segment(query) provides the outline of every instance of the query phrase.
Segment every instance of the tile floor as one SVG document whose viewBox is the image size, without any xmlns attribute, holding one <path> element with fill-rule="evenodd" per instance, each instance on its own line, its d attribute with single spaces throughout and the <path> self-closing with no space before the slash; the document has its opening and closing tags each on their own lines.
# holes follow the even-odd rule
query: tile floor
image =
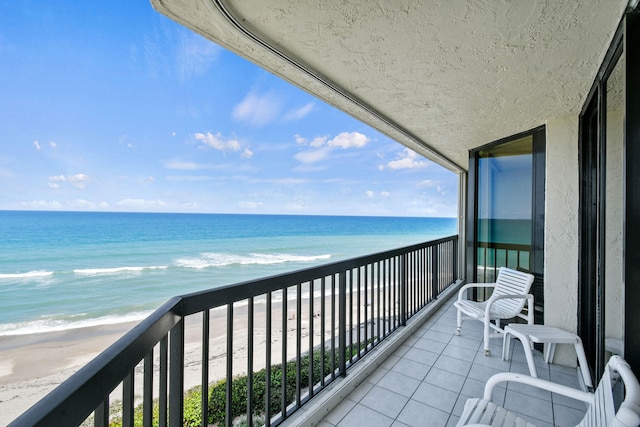
<svg viewBox="0 0 640 427">
<path fill-rule="evenodd" d="M 492 355 L 486 358 L 482 346 L 482 323 L 468 319 L 464 322 L 461 336 L 455 336 L 456 310 L 449 301 L 437 312 L 411 337 L 407 340 L 362 384 L 345 400 L 328 414 L 319 425 L 323 427 L 340 426 L 364 426 L 368 427 L 389 426 L 455 426 L 462 412 L 465 401 L 470 397 L 482 397 L 485 381 L 494 374 L 506 371 L 529 373 L 521 343 L 515 339 L 512 344 L 513 353 L 510 361 L 501 361 L 502 342 L 501 338 L 493 338 L 491 344 Z M 519 384 L 510 383 L 495 390 L 493 400 L 497 403 L 520 414 L 538 426 L 575 426 L 583 417 L 585 410 L 584 403 Z M 538 377 L 579 388 L 577 369 L 545 364 L 541 352 L 535 352 Z"/>
</svg>

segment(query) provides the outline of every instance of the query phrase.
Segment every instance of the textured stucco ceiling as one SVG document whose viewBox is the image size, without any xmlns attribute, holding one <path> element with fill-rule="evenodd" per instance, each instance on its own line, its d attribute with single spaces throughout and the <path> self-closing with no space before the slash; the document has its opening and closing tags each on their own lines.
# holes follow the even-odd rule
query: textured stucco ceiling
<svg viewBox="0 0 640 427">
<path fill-rule="evenodd" d="M 221 45 L 241 55 L 369 124 L 409 147 L 453 170 L 467 168 L 468 149 L 544 124 L 549 119 L 579 113 L 628 0 L 571 1 L 567 0 L 465 0 L 391 1 L 287 0 L 150 0 L 157 10 Z"/>
</svg>

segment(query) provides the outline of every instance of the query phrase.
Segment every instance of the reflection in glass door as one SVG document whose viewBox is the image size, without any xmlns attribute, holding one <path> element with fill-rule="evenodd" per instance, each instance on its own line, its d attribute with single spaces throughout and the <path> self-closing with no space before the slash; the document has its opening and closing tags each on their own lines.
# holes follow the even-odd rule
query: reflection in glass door
<svg viewBox="0 0 640 427">
<path fill-rule="evenodd" d="M 495 282 L 497 268 L 505 266 L 515 269 L 530 270 L 529 260 L 531 248 L 532 217 L 533 159 L 533 136 L 528 136 L 485 150 L 478 151 L 478 218 L 477 222 L 478 282 Z"/>
<path fill-rule="evenodd" d="M 469 266 L 467 273 L 470 282 L 494 282 L 498 268 L 503 266 L 533 273 L 535 278 L 533 287 L 536 309 L 536 323 L 542 323 L 544 298 L 543 287 L 544 217 L 545 127 L 535 129 L 472 151 L 470 155 L 469 190 L 469 217 L 467 239 Z M 478 294 L 475 298 L 486 299 L 490 295 Z"/>
</svg>

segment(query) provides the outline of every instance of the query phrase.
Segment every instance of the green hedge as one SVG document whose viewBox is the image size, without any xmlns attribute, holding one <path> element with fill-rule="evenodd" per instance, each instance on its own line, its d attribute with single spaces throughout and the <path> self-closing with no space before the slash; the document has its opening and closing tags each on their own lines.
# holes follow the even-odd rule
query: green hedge
<svg viewBox="0 0 640 427">
<path fill-rule="evenodd" d="M 208 398 L 209 403 L 208 420 L 209 424 L 222 426 L 226 425 L 226 378 L 210 386 Z M 247 390 L 248 378 L 245 374 L 234 378 L 231 385 L 232 390 L 231 409 L 233 420 L 239 420 L 246 416 L 247 408 Z M 201 427 L 201 387 L 198 386 L 187 391 L 184 397 L 184 427 Z M 263 425 L 266 406 L 266 368 L 253 373 L 253 398 L 254 418 L 259 419 L 259 425 Z M 282 364 L 271 365 L 271 417 L 281 411 L 282 382 Z M 322 353 L 320 349 L 313 351 L 313 380 L 314 384 L 331 373 L 331 355 L 329 351 L 325 351 L 324 360 L 324 373 L 321 364 Z M 296 374 L 296 360 L 286 362 L 286 406 L 295 401 L 297 379 Z M 309 385 L 309 354 L 300 357 L 300 382 L 302 393 Z M 134 426 L 142 427 L 143 416 L 141 404 L 134 409 Z M 159 408 L 157 398 L 154 402 L 153 415 L 153 427 L 158 425 Z M 115 417 L 110 423 L 110 427 L 122 427 L 122 421 L 120 417 Z M 358 348 L 352 348 L 352 355 L 357 355 Z M 338 354 L 334 362 L 338 367 Z M 245 420 L 239 424 L 247 425 Z M 367 344 L 361 344 L 364 349 Z"/>
</svg>

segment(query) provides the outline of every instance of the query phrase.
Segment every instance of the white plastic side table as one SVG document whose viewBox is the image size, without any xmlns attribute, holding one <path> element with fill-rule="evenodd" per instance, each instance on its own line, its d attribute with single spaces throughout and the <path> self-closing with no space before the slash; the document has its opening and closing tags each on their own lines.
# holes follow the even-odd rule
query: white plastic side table
<svg viewBox="0 0 640 427">
<path fill-rule="evenodd" d="M 529 370 L 532 377 L 537 377 L 537 372 L 534 361 L 532 351 L 533 343 L 539 343 L 548 344 L 545 348 L 544 357 L 547 364 L 553 359 L 556 344 L 573 344 L 576 351 L 581 372 L 584 380 L 584 384 L 589 388 L 593 388 L 593 385 L 582 341 L 578 335 L 574 334 L 560 328 L 536 324 L 531 325 L 527 324 L 509 324 L 504 328 L 503 347 L 503 352 L 502 359 L 507 360 L 510 353 L 511 340 L 511 336 L 518 338 L 523 345 Z"/>
</svg>

